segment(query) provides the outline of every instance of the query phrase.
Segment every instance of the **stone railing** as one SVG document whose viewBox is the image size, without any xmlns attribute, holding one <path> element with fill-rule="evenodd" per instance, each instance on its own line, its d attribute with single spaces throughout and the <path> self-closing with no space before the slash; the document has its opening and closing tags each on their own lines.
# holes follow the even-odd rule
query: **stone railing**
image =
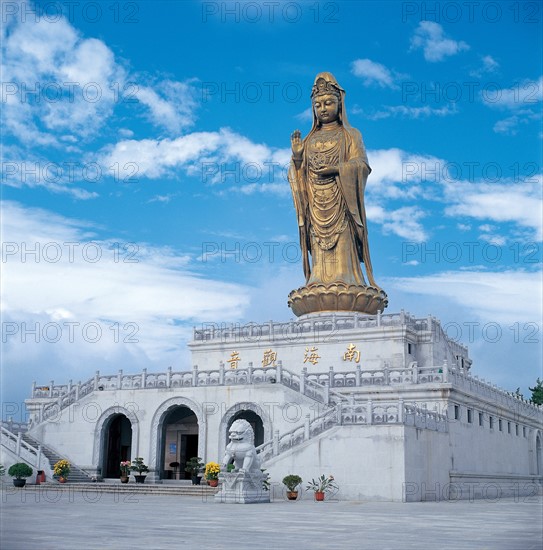
<svg viewBox="0 0 543 550">
<path fill-rule="evenodd" d="M 20 433 L 18 432 L 25 433 L 28 429 L 28 423 L 17 422 L 13 421 L 12 416 L 6 421 L 0 421 L 0 425 L 8 430 L 13 433 Z"/>
<path fill-rule="evenodd" d="M 192 371 L 173 372 L 171 367 L 161 373 L 148 373 L 145 368 L 140 374 L 124 374 L 121 369 L 117 375 L 100 375 L 98 370 L 94 377 L 84 383 L 60 385 L 56 387 L 52 382 L 47 390 L 49 401 L 41 405 L 39 422 L 57 415 L 60 411 L 93 392 L 144 389 L 245 385 L 268 383 L 279 383 L 316 401 L 326 405 L 333 405 L 346 400 L 343 390 L 348 389 L 381 386 L 442 383 L 449 383 L 454 387 L 491 399 L 496 403 L 512 409 L 516 412 L 531 416 L 543 413 L 543 407 L 534 405 L 515 396 L 471 374 L 464 369 L 449 368 L 445 362 L 442 366 L 420 367 L 414 361 L 406 368 L 395 368 L 386 366 L 380 369 L 362 370 L 359 364 L 353 371 L 337 372 L 331 366 L 328 372 L 309 373 L 305 367 L 299 375 L 282 367 L 282 362 L 278 361 L 275 367 L 251 367 L 235 369 L 226 368 L 222 362 L 218 369 L 200 371 L 196 365 Z M 43 388 L 33 386 L 33 398 L 43 397 Z M 48 395 L 58 395 L 54 400 Z"/>
<path fill-rule="evenodd" d="M 257 448 L 261 460 L 266 461 L 307 441 L 319 435 L 330 428 L 341 425 L 387 425 L 398 424 L 442 432 L 448 432 L 448 420 L 446 415 L 407 403 L 400 399 L 395 401 L 374 401 L 370 400 L 345 402 L 338 403 L 321 415 L 310 421 L 310 414 L 306 415 L 304 423 L 285 433 L 281 434 L 277 430 L 272 439 L 265 442 Z"/>
<path fill-rule="evenodd" d="M 496 405 L 500 405 L 522 415 L 532 418 L 538 417 L 543 420 L 543 405 L 536 405 L 525 400 L 496 386 L 477 376 L 473 376 L 462 369 L 451 369 L 449 372 L 450 381 L 453 387 L 463 390 L 469 393 L 473 393 L 480 397 L 491 400 Z"/>
<path fill-rule="evenodd" d="M 417 318 L 402 310 L 400 313 L 390 314 L 365 315 L 356 313 L 324 313 L 310 319 L 302 320 L 293 320 L 288 322 L 248 323 L 244 325 L 238 324 L 224 324 L 206 323 L 200 328 L 193 328 L 193 342 L 203 342 L 216 340 L 234 342 L 257 342 L 261 339 L 272 340 L 278 340 L 285 339 L 293 342 L 298 338 L 314 335 L 317 339 L 332 338 L 338 331 L 381 327 L 407 326 L 415 331 L 432 330 L 433 323 L 439 323 L 434 317 Z"/>
<path fill-rule="evenodd" d="M 22 438 L 22 434 L 20 431 L 16 434 L 7 429 L 3 426 L 1 426 L 1 444 L 23 461 L 27 463 L 37 470 L 41 469 L 46 465 L 47 459 L 42 454 L 41 446 L 34 447 L 25 442 Z"/>
</svg>

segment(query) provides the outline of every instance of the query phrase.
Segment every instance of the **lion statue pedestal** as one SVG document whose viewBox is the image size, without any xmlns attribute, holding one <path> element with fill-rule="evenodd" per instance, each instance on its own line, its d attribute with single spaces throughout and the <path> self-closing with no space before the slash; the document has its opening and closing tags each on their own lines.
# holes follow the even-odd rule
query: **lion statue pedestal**
<svg viewBox="0 0 543 550">
<path fill-rule="evenodd" d="M 260 461 L 254 445 L 254 433 L 251 425 L 245 420 L 241 419 L 233 422 L 229 432 L 230 442 L 226 448 L 222 467 L 223 473 L 219 474 L 220 490 L 215 496 L 215 501 L 227 503 L 251 503 L 270 502 L 270 495 L 265 486 L 268 476 L 260 470 Z M 234 464 L 234 472 L 225 472 L 230 464 Z"/>
</svg>

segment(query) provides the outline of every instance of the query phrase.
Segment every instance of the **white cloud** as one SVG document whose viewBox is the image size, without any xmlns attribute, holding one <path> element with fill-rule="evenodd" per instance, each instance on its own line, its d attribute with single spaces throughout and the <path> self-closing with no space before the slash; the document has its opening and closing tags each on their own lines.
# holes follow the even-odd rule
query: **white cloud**
<svg viewBox="0 0 543 550">
<path fill-rule="evenodd" d="M 166 80 L 155 85 L 155 88 L 140 86 L 135 92 L 135 96 L 140 102 L 149 108 L 148 118 L 156 125 L 164 128 L 173 134 L 177 134 L 194 124 L 196 117 L 195 113 L 198 106 L 196 99 L 195 90 L 190 84 L 190 82 L 177 82 Z"/>
<path fill-rule="evenodd" d="M 478 78 L 482 77 L 485 74 L 489 74 L 494 73 L 499 69 L 499 64 L 491 55 L 486 55 L 481 58 L 482 65 L 478 68 L 470 71 L 470 76 Z"/>
<path fill-rule="evenodd" d="M 371 59 L 357 59 L 351 63 L 351 72 L 356 76 L 362 78 L 365 85 L 368 86 L 375 84 L 381 87 L 390 88 L 397 88 L 397 86 L 394 82 L 394 77 L 392 72 L 384 65 L 370 60 Z"/>
<path fill-rule="evenodd" d="M 410 206 L 388 211 L 382 207 L 377 205 L 366 205 L 366 212 L 368 220 L 381 225 L 385 234 L 394 234 L 404 239 L 411 241 L 420 242 L 427 239 L 428 235 L 419 220 L 425 216 L 423 210 L 417 207 Z"/>
<path fill-rule="evenodd" d="M 527 182 L 500 184 L 481 182 L 452 182 L 444 185 L 445 197 L 449 204 L 445 211 L 446 215 L 455 217 L 463 216 L 496 222 L 512 222 L 523 228 L 529 229 L 532 234 L 532 238 L 539 240 L 543 239 L 543 220 L 542 179 L 540 175 L 532 182 Z"/>
<path fill-rule="evenodd" d="M 471 317 L 486 321 L 490 319 L 503 324 L 524 321 L 539 321 L 542 315 L 541 306 L 543 302 L 542 289 L 542 273 L 513 270 L 501 272 L 482 272 L 473 270 L 467 271 L 451 271 L 417 277 L 403 278 L 388 278 L 387 284 L 402 291 L 419 295 L 433 296 L 435 300 L 446 300 L 462 306 L 469 310 Z"/>
<path fill-rule="evenodd" d="M 469 49 L 469 45 L 462 41 L 456 41 L 450 38 L 446 37 L 443 28 L 440 24 L 430 21 L 421 21 L 415 31 L 411 41 L 411 50 L 423 49 L 424 59 L 430 62 L 436 62 L 444 60 L 447 57 L 452 56 Z"/>
<path fill-rule="evenodd" d="M 210 320 L 238 320 L 248 306 L 250 290 L 240 285 L 205 279 L 197 274 L 198 267 L 189 257 L 169 250 L 144 245 L 124 247 L 116 246 L 122 239 L 97 237 L 97 228 L 87 223 L 63 217 L 42 209 L 24 207 L 14 202 L 3 202 L 2 319 L 20 328 L 25 321 L 27 327 L 55 322 L 64 327 L 61 341 L 48 345 L 58 362 L 52 364 L 55 370 L 70 368 L 76 376 L 81 364 L 92 360 L 104 369 L 112 371 L 121 368 L 132 370 L 147 366 L 158 365 L 165 368 L 175 362 L 177 368 L 190 366 L 180 364 L 183 341 L 189 337 L 192 323 Z M 3 350 L 6 364 L 17 365 L 32 355 L 33 346 L 21 343 L 20 332 L 9 339 Z M 81 328 L 95 322 L 102 328 L 102 338 L 92 345 L 81 337 Z M 67 325 L 62 325 L 62 319 L 76 323 L 76 341 L 69 342 Z M 115 322 L 121 329 L 121 340 L 115 343 L 113 328 Z M 133 328 L 138 342 L 124 342 Z M 38 250 L 38 256 L 23 253 L 23 249 Z M 41 350 L 44 343 L 42 333 L 40 345 L 35 347 Z M 42 377 L 42 372 L 34 372 L 33 378 Z M 123 327 L 129 324 L 132 328 L 123 331 Z"/>
<path fill-rule="evenodd" d="M 455 103 L 438 108 L 434 108 L 427 105 L 420 107 L 414 107 L 403 105 L 389 106 L 385 106 L 382 110 L 366 115 L 366 118 L 373 120 L 378 120 L 398 116 L 411 119 L 427 118 L 431 116 L 436 116 L 440 117 L 452 115 L 458 113 Z"/>
<path fill-rule="evenodd" d="M 150 140 L 124 140 L 104 150 L 101 156 L 101 163 L 106 167 L 118 162 L 126 178 L 137 165 L 137 177 L 157 178 L 166 175 L 174 175 L 176 171 L 183 170 L 192 175 L 199 176 L 203 183 L 215 183 L 228 181 L 228 171 L 233 169 L 239 172 L 241 179 L 249 180 L 248 183 L 270 185 L 284 182 L 285 168 L 289 162 L 291 153 L 289 149 L 276 149 L 263 144 L 254 143 L 246 137 L 234 132 L 227 128 L 223 128 L 216 132 L 197 132 L 174 139 Z M 237 165 L 232 168 L 231 163 Z"/>
<path fill-rule="evenodd" d="M 500 88 L 488 86 L 480 92 L 481 97 L 483 101 L 487 106 L 498 109 L 506 109 L 514 111 L 521 110 L 526 110 L 524 114 L 534 114 L 528 109 L 543 101 L 543 75 L 537 80 L 525 79 L 516 83 L 511 88 Z"/>
</svg>

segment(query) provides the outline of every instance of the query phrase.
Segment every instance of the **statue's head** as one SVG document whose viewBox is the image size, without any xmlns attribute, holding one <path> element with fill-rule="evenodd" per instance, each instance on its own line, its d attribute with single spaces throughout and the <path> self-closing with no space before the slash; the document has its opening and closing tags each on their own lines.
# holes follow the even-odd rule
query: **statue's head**
<svg viewBox="0 0 543 550">
<path fill-rule="evenodd" d="M 313 129 L 318 126 L 324 123 L 333 122 L 337 120 L 341 123 L 346 123 L 344 100 L 345 91 L 339 85 L 333 75 L 328 72 L 322 72 L 316 76 L 311 95 L 313 111 Z"/>
<path fill-rule="evenodd" d="M 243 419 L 238 419 L 233 422 L 229 430 L 229 436 L 231 441 L 246 441 L 254 444 L 254 433 L 252 427 L 248 421 Z"/>
</svg>

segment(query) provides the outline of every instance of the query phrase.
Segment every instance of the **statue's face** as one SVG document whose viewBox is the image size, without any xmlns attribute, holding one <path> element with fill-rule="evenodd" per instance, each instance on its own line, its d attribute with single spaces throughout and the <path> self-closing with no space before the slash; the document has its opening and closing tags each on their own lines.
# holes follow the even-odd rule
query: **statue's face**
<svg viewBox="0 0 543 550">
<path fill-rule="evenodd" d="M 229 436 L 230 434 L 230 439 L 234 441 L 238 441 L 244 439 L 245 430 L 238 428 L 240 429 L 232 428 L 234 429 L 230 429 Z"/>
<path fill-rule="evenodd" d="M 318 120 L 322 124 L 324 124 L 338 120 L 339 116 L 339 98 L 332 94 L 317 96 L 313 99 L 313 107 Z"/>
</svg>

